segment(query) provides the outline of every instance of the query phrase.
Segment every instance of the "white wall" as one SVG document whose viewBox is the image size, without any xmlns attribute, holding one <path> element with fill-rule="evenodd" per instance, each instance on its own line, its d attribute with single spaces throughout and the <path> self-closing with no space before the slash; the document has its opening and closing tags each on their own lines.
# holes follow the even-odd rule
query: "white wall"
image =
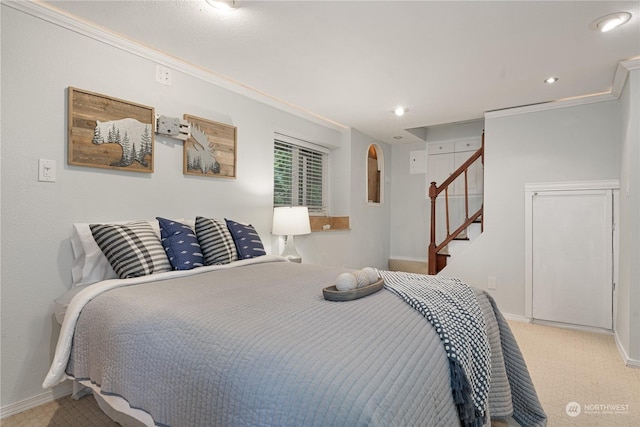
<svg viewBox="0 0 640 427">
<path fill-rule="evenodd" d="M 620 110 L 618 101 L 609 101 L 585 105 L 511 115 L 488 115 L 485 119 L 485 187 L 484 231 L 469 248 L 458 256 L 442 271 L 443 275 L 459 277 L 473 285 L 486 290 L 488 277 L 497 277 L 497 289 L 492 292 L 503 312 L 515 315 L 524 315 L 524 189 L 525 183 L 618 179 L 621 148 L 620 135 Z"/>
<path fill-rule="evenodd" d="M 426 174 L 409 174 L 411 151 L 425 150 L 427 143 L 414 143 L 412 144 L 396 144 L 392 146 L 391 175 L 392 179 L 391 188 L 391 213 L 390 228 L 392 232 L 390 238 L 390 259 L 405 259 L 426 262 L 429 239 L 430 203 L 426 195 Z"/>
<path fill-rule="evenodd" d="M 524 315 L 524 183 L 540 182 L 618 179 L 620 174 L 621 141 L 619 100 L 517 114 L 510 112 L 488 114 L 484 119 L 485 139 L 485 231 L 469 248 L 452 259 L 441 274 L 460 277 L 476 287 L 487 289 L 487 277 L 496 277 L 498 281 L 497 291 L 491 291 L 504 312 L 515 315 Z M 392 189 L 393 201 L 391 216 L 391 258 L 426 259 L 429 233 L 429 210 L 424 175 L 409 175 L 409 151 L 424 149 L 424 144 L 393 145 Z M 426 134 L 427 142 L 436 142 L 480 134 L 483 122 L 472 122 L 461 125 L 446 125 L 430 128 Z"/>
<path fill-rule="evenodd" d="M 335 208 L 335 216 L 350 215 L 350 231 L 335 230 L 296 237 L 296 244 L 305 262 L 358 269 L 368 266 L 387 269 L 389 256 L 391 193 L 391 165 L 392 153 L 389 145 L 374 139 L 352 128 L 348 135 L 349 145 L 334 151 L 336 161 L 331 162 L 331 175 L 332 189 L 347 188 L 347 192 L 333 192 L 339 198 L 344 198 L 346 193 L 346 200 L 333 200 L 339 206 L 349 205 L 349 213 L 340 213 L 340 208 Z M 367 204 L 367 174 L 366 164 L 368 148 L 371 144 L 378 144 L 383 151 L 385 176 L 384 183 L 385 198 L 383 203 L 376 205 Z"/>
<path fill-rule="evenodd" d="M 344 252 L 332 252 L 328 263 L 335 265 L 379 265 L 385 251 L 368 253 L 370 243 L 388 249 L 388 217 L 376 216 L 372 225 L 385 229 L 372 240 L 359 226 L 370 221 L 368 216 L 361 221 L 357 216 L 365 213 L 358 202 L 352 207 L 351 186 L 340 185 L 339 179 L 355 180 L 351 170 L 351 134 L 312 122 L 225 89 L 177 70 L 173 70 L 173 87 L 163 86 L 154 81 L 155 63 L 151 60 L 34 17 L 1 4 L 2 64 L 1 230 L 2 238 L 1 291 L 2 339 L 1 404 L 3 408 L 44 394 L 40 386 L 49 367 L 58 332 L 53 316 L 53 301 L 70 287 L 72 255 L 69 239 L 73 222 L 81 222 L 166 217 L 223 216 L 254 223 L 269 252 L 273 240 L 270 236 L 272 214 L 273 138 L 275 130 L 323 142 L 333 148 L 332 158 L 337 178 L 332 178 L 331 215 L 351 215 L 354 232 L 311 234 L 304 249 L 303 257 L 322 261 L 322 250 L 343 246 Z M 186 113 L 238 126 L 237 179 L 219 179 L 185 176 L 182 172 L 182 142 L 157 136 L 154 159 L 156 171 L 152 174 L 133 173 L 67 165 L 67 86 L 72 86 L 155 107 L 156 113 L 179 117 Z M 37 165 L 40 158 L 56 160 L 58 178 L 54 184 L 37 182 Z M 356 145 L 361 146 L 365 137 L 356 134 Z M 348 248 L 362 248 L 362 253 L 355 255 Z M 354 172 L 360 174 L 360 164 L 355 161 Z"/>
<path fill-rule="evenodd" d="M 619 225 L 620 229 L 619 250 L 619 277 L 617 285 L 617 302 L 616 335 L 619 343 L 628 359 L 640 361 L 640 302 L 640 235 L 640 133 L 638 117 L 640 117 L 640 70 L 630 71 L 627 82 L 621 97 L 621 113 L 622 148 L 620 178 L 620 206 Z"/>
<path fill-rule="evenodd" d="M 389 172 L 391 168 L 392 152 L 389 145 L 367 136 L 356 130 L 351 130 L 351 177 L 350 181 L 351 213 L 351 233 L 353 237 L 347 246 L 348 254 L 348 266 L 354 268 L 361 268 L 367 266 L 382 268 L 387 268 L 389 256 L 390 226 L 390 208 L 393 197 L 390 186 L 392 177 Z M 367 167 L 368 149 L 371 144 L 376 144 L 381 147 L 384 160 L 384 176 L 380 185 L 384 187 L 383 203 L 378 204 L 368 204 L 367 181 Z"/>
<path fill-rule="evenodd" d="M 640 224 L 640 132 L 639 128 L 640 106 L 640 70 L 631 70 L 620 100 L 517 114 L 512 111 L 488 114 L 485 119 L 485 232 L 464 252 L 457 256 L 441 274 L 460 277 L 475 286 L 486 289 L 487 277 L 498 277 L 497 290 L 491 291 L 504 313 L 524 316 L 524 183 L 541 182 L 620 179 L 620 214 L 619 281 L 617 285 L 617 300 L 616 334 L 626 358 L 636 365 L 640 359 Z M 409 175 L 409 151 L 424 149 L 424 144 L 393 145 L 393 204 L 391 214 L 391 257 L 425 260 L 427 256 L 429 211 L 428 202 L 423 198 L 425 187 L 423 175 Z M 424 133 L 429 142 L 443 141 L 460 137 L 447 126 L 438 126 Z"/>
</svg>

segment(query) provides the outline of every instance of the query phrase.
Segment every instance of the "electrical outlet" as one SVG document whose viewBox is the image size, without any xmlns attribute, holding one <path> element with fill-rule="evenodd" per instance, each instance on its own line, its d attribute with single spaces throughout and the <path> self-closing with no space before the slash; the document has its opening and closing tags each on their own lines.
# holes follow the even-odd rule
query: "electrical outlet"
<svg viewBox="0 0 640 427">
<path fill-rule="evenodd" d="M 159 64 L 156 64 L 156 80 L 157 82 L 171 87 L 172 83 L 171 69 L 167 67 L 163 66 Z"/>
<path fill-rule="evenodd" d="M 496 290 L 497 281 L 496 277 L 488 277 L 488 289 L 491 290 Z"/>
</svg>

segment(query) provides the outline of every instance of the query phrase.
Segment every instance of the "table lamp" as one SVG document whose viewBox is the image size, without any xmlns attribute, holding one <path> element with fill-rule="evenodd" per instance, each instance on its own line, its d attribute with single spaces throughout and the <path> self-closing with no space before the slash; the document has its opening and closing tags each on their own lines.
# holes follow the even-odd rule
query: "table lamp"
<svg viewBox="0 0 640 427">
<path fill-rule="evenodd" d="M 300 263 L 301 257 L 295 248 L 294 236 L 299 235 L 310 234 L 311 232 L 309 217 L 307 207 L 298 206 L 292 207 L 278 207 L 274 208 L 273 225 L 272 233 L 275 235 L 282 235 L 286 236 L 285 247 L 281 255 L 290 261 Z"/>
</svg>

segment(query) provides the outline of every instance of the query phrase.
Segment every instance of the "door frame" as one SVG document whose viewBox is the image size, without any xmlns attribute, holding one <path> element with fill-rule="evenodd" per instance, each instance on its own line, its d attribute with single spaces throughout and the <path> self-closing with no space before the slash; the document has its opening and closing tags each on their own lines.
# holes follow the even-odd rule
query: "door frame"
<svg viewBox="0 0 640 427">
<path fill-rule="evenodd" d="M 618 231 L 616 225 L 617 221 L 619 184 L 619 180 L 597 180 L 591 181 L 546 182 L 540 183 L 527 183 L 524 187 L 525 224 L 525 293 L 524 298 L 525 304 L 524 311 L 526 319 L 533 320 L 533 314 L 533 199 L 534 193 L 546 191 L 565 191 L 588 190 L 612 190 L 613 194 L 613 213 L 612 217 L 613 225 L 612 248 L 612 271 L 613 293 L 612 297 L 613 305 L 613 330 L 616 329 L 615 321 L 616 317 L 616 288 L 618 265 L 618 251 L 617 247 L 618 237 Z"/>
</svg>

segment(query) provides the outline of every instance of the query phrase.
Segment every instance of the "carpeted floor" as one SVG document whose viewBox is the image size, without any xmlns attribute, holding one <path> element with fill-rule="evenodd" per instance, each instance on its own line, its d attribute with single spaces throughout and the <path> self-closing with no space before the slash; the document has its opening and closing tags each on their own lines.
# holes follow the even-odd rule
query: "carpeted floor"
<svg viewBox="0 0 640 427">
<path fill-rule="evenodd" d="M 616 346 L 613 335 L 586 332 L 528 323 L 510 321 L 509 323 L 524 356 L 542 405 L 549 418 L 549 426 L 607 427 L 611 426 L 632 427 L 640 426 L 640 369 L 625 366 Z"/>
<path fill-rule="evenodd" d="M 74 400 L 69 397 L 62 398 L 21 413 L 9 417 L 0 421 L 0 426 L 5 427 L 42 427 L 46 426 L 67 427 L 115 427 L 120 426 L 105 415 L 98 406 L 93 396 L 86 396 L 78 400 Z"/>
<path fill-rule="evenodd" d="M 611 426 L 630 427 L 640 426 L 640 369 L 625 367 L 615 345 L 613 336 L 558 328 L 548 326 L 509 321 L 524 355 L 543 407 L 548 414 L 550 427 L 561 426 L 607 427 Z M 88 396 L 77 402 L 68 397 L 32 409 L 0 421 L 1 427 L 30 427 L 53 426 L 78 427 L 95 426 L 118 426 L 98 409 L 94 397 Z M 506 427 L 507 423 L 495 422 L 493 427 Z"/>
</svg>

